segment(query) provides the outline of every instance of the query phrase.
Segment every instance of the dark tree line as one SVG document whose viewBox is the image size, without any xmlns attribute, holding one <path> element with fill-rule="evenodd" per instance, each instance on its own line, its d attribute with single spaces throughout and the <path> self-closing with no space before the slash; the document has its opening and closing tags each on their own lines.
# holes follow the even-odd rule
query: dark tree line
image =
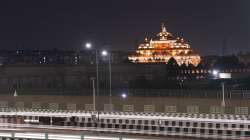
<svg viewBox="0 0 250 140">
<path fill-rule="evenodd" d="M 195 75 L 191 74 L 183 74 L 188 78 L 183 80 L 184 79 L 178 78 L 180 79 L 176 78 L 184 75 L 179 72 L 182 70 L 206 69 L 228 69 L 241 68 L 248 67 L 241 63 L 236 56 L 232 55 L 233 56 L 228 56 L 218 57 L 214 63 L 209 65 L 210 64 L 201 63 L 196 67 L 194 67 L 191 63 L 187 66 L 184 64 L 180 66 L 179 66 L 174 58 L 171 58 L 166 65 L 165 71 L 160 74 L 156 73 L 155 73 L 151 79 L 148 79 L 146 76 L 142 75 L 134 78 L 134 80 L 130 81 L 129 84 L 130 88 L 139 89 L 220 89 L 221 87 L 221 80 L 215 80 L 210 77 L 208 77 L 204 79 L 196 79 Z M 238 79 L 234 79 L 226 80 L 228 88 L 233 89 L 249 89 L 250 87 L 250 77 L 246 77 L 248 78 Z"/>
</svg>

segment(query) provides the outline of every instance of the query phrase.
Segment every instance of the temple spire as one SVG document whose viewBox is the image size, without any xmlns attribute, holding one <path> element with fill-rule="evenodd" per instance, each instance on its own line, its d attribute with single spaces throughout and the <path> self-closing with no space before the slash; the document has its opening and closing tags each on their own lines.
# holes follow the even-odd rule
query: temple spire
<svg viewBox="0 0 250 140">
<path fill-rule="evenodd" d="M 163 22 L 162 24 L 162 32 L 166 32 L 166 28 Z"/>
</svg>

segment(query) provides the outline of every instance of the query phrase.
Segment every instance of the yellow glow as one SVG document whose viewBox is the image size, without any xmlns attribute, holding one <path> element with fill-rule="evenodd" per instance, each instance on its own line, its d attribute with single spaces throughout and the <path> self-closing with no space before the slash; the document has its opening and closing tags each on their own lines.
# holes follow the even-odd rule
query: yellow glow
<svg viewBox="0 0 250 140">
<path fill-rule="evenodd" d="M 158 37 L 161 39 L 155 40 L 150 39 L 150 42 L 148 43 L 141 44 L 138 48 L 136 52 L 137 55 L 132 55 L 128 57 L 132 62 L 137 63 L 157 63 L 162 62 L 167 63 L 168 61 L 171 57 L 175 58 L 178 64 L 179 65 L 184 64 L 188 65 L 190 63 L 196 66 L 200 63 L 201 60 L 199 55 L 194 53 L 190 54 L 187 53 L 189 52 L 193 52 L 188 44 L 184 42 L 184 39 L 178 39 L 180 38 L 174 39 L 168 39 L 169 37 L 173 38 L 172 34 L 168 32 L 167 31 L 165 27 L 164 25 L 162 28 L 162 32 L 158 33 Z M 139 50 L 143 48 L 144 52 Z M 182 42 L 180 44 L 179 40 L 180 41 Z"/>
</svg>

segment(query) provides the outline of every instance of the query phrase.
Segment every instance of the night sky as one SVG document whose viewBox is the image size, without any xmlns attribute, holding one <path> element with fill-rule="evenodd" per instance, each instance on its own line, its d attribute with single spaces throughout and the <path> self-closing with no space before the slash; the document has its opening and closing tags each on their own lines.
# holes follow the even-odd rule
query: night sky
<svg viewBox="0 0 250 140">
<path fill-rule="evenodd" d="M 227 54 L 235 52 L 240 52 L 250 51 L 250 0 L 88 0 L 29 0 L 6 0 L 0 2 L 0 49 L 14 49 L 18 48 L 27 49 L 53 49 L 53 48 L 77 50 L 82 49 L 83 42 L 90 41 L 94 42 L 94 45 L 100 47 L 109 47 L 115 50 L 132 50 L 136 48 L 135 43 L 142 40 L 147 36 L 152 37 L 160 31 L 161 22 L 165 22 L 168 31 L 177 36 L 183 37 L 191 46 L 195 51 L 203 55 L 212 54 L 222 54 L 223 39 L 227 47 L 225 51 Z"/>
</svg>

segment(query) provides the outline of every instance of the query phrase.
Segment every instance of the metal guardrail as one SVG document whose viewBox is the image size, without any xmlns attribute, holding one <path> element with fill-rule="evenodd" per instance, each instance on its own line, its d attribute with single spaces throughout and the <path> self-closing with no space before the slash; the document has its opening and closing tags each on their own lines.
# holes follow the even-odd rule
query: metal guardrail
<svg viewBox="0 0 250 140">
<path fill-rule="evenodd" d="M 27 139 L 27 138 L 31 139 L 35 139 L 42 140 L 40 139 L 49 140 L 152 140 L 154 139 L 131 138 L 119 137 L 103 136 L 85 135 L 77 135 L 63 134 L 47 133 L 43 133 L 25 132 L 0 132 L 0 137 L 9 138 L 23 138 Z M 155 140 L 157 140 L 156 138 Z"/>
<path fill-rule="evenodd" d="M 42 140 L 40 139 L 49 140 L 161 140 L 163 139 L 155 138 L 148 138 L 144 137 L 136 138 L 136 136 L 129 136 L 129 137 L 125 135 L 114 134 L 111 132 L 116 132 L 116 130 L 105 129 L 101 128 L 99 129 L 94 127 L 92 128 L 84 128 L 65 126 L 44 125 L 40 125 L 22 124 L 18 124 L 0 123 L 0 139 L 1 137 L 8 138 L 17 138 L 23 139 L 21 138 L 37 139 Z M 63 132 L 62 133 L 50 132 L 50 130 L 63 130 Z M 96 132 L 92 134 L 93 133 L 84 134 L 80 131 L 87 131 Z M 65 130 L 68 130 L 69 133 L 73 130 L 75 132 L 71 134 L 65 134 Z M 101 132 L 109 132 L 105 135 L 97 132 Z M 79 134 L 75 133 L 77 131 L 81 132 Z M 22 132 L 20 132 L 20 128 L 22 128 Z M 123 131 L 128 133 L 128 131 L 124 130 Z M 3 131 L 1 133 L 1 130 L 5 130 Z M 17 131 L 15 133 L 15 130 L 19 130 Z M 139 133 L 135 133 L 136 131 L 133 133 L 137 134 Z M 27 129 L 31 129 L 32 130 L 27 130 Z M 97 136 L 96 133 L 97 133 L 99 134 Z M 39 132 L 39 130 L 41 131 L 43 132 Z M 46 130 L 46 132 L 43 131 Z"/>
<path fill-rule="evenodd" d="M 65 127 L 38 125 L 16 124 L 1 124 L 0 122 L 0 130 L 2 125 L 3 129 L 7 130 L 9 130 L 5 128 L 8 127 L 13 131 L 13 128 L 21 128 L 26 129 L 24 128 L 41 129 L 46 129 L 47 131 L 48 133 L 29 132 L 30 131 L 24 132 L 2 132 L 0 131 L 0 137 L 9 138 L 21 138 L 19 139 L 26 138 L 35 139 L 56 140 L 161 140 L 166 139 L 166 136 L 183 136 L 197 138 L 210 138 L 231 139 L 235 140 L 238 139 L 244 139 L 249 136 L 247 136 L 241 137 L 243 136 L 233 136 L 225 134 L 221 135 L 213 134 L 204 134 L 200 135 L 199 133 L 196 134 L 188 132 L 176 133 L 175 131 L 171 132 L 161 132 L 145 130 L 144 131 L 140 130 L 141 131 L 131 130 L 120 130 L 114 129 L 94 128 L 89 128 L 69 127 L 70 126 Z M 160 138 L 139 138 L 131 137 L 127 138 L 126 136 L 110 136 L 101 135 L 98 132 L 107 132 L 110 134 L 120 132 L 130 134 L 146 134 L 159 135 L 163 136 Z M 65 131 L 63 134 L 57 133 L 49 133 L 50 128 L 52 130 L 65 130 L 84 131 L 82 130 L 96 132 L 98 133 L 98 136 L 94 135 L 96 133 L 92 134 L 65 134 Z"/>
<path fill-rule="evenodd" d="M 145 130 L 141 130 L 119 129 L 110 128 L 88 127 L 65 126 L 47 125 L 20 124 L 0 123 L 0 130 L 3 130 L 7 128 L 22 128 L 23 131 L 25 128 L 32 129 L 61 130 L 90 131 L 95 132 L 118 133 L 137 134 L 158 135 L 167 136 L 171 135 L 176 136 L 182 136 L 199 137 L 220 138 L 224 137 L 226 139 L 239 139 L 243 137 L 249 137 L 249 135 L 243 136 L 228 135 L 224 134 L 223 135 L 211 134 L 204 134 L 200 135 L 188 132 L 178 132 L 180 133 L 163 131 Z M 153 119 L 151 118 L 160 119 L 171 119 L 175 120 L 182 119 L 180 120 L 186 119 L 190 121 L 208 121 L 232 123 L 245 123 L 249 124 L 250 120 L 250 116 L 246 115 L 239 115 L 217 114 L 198 114 L 176 113 L 144 113 L 138 112 L 134 113 L 128 112 L 98 112 L 101 117 L 106 117 L 124 118 L 126 119 L 131 117 L 134 118 L 148 118 Z M 61 137 L 61 134 L 55 138 L 54 135 L 50 136 L 50 133 L 41 133 L 33 134 L 35 133 L 28 134 L 31 132 L 23 133 L 3 133 L 3 135 L 0 131 L 0 137 L 23 138 L 44 139 L 51 140 L 49 139 L 66 140 L 64 139 L 71 140 L 94 140 L 92 139 L 99 140 L 127 140 L 127 138 L 116 137 L 104 138 L 106 136 L 100 136 L 96 137 L 96 136 L 87 137 L 84 135 L 66 135 L 66 137 L 64 133 Z M 86 115 L 89 117 L 97 112 L 86 111 L 68 111 L 44 110 L 29 110 L 21 111 L 5 108 L 0 113 L 3 116 L 7 115 L 41 116 L 51 116 L 49 117 L 56 116 L 63 116 L 67 117 L 74 116 L 81 116 Z M 248 131 L 248 128 L 244 129 L 238 129 L 241 131 Z M 129 140 L 139 140 L 137 139 L 133 139 L 129 138 Z"/>
</svg>

